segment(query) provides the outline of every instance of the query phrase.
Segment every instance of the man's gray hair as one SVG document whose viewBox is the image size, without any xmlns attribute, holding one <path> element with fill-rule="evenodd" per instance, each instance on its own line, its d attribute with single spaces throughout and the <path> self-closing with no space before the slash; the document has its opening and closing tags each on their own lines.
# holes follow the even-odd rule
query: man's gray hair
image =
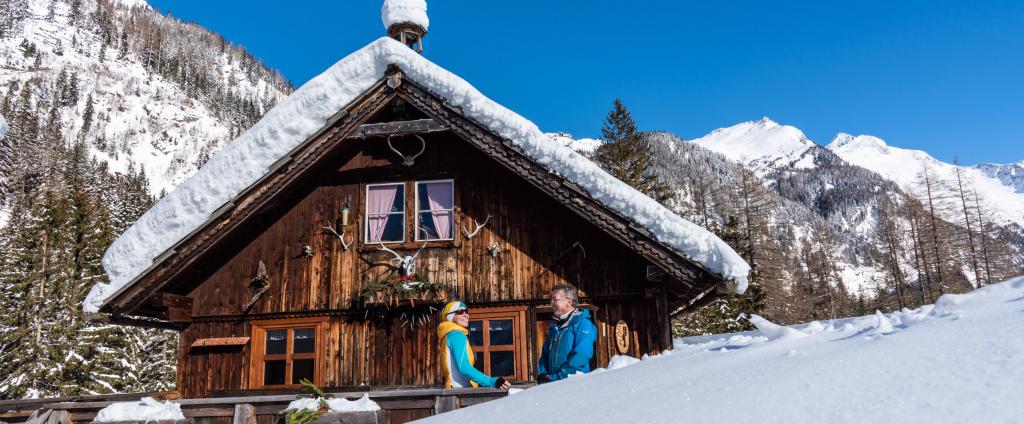
<svg viewBox="0 0 1024 424">
<path fill-rule="evenodd" d="M 565 296 L 571 300 L 574 307 L 578 307 L 579 305 L 577 290 L 575 287 L 570 284 L 559 284 L 552 287 L 551 292 L 552 295 L 557 292 L 562 292 Z"/>
</svg>

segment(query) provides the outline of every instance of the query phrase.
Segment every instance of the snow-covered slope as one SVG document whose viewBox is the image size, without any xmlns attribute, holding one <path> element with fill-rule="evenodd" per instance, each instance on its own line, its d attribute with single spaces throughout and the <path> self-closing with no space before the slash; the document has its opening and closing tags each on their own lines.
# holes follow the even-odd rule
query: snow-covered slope
<svg viewBox="0 0 1024 424">
<path fill-rule="evenodd" d="M 1024 194 L 1024 161 L 1012 164 L 980 164 L 973 167 L 987 176 L 998 180 L 1004 185 L 1012 188 L 1017 194 Z"/>
<path fill-rule="evenodd" d="M 814 167 L 813 152 L 818 146 L 795 127 L 779 124 L 766 117 L 759 120 L 741 123 L 730 127 L 718 129 L 692 142 L 702 147 L 722 154 L 751 168 L 759 175 L 763 175 L 781 167 L 789 167 L 799 169 Z"/>
<path fill-rule="evenodd" d="M 108 163 L 112 172 L 124 172 L 131 166 L 145 171 L 153 194 L 171 190 L 196 171 L 199 165 L 247 126 L 291 89 L 287 82 L 236 46 L 200 27 L 182 22 L 153 10 L 144 0 L 81 0 L 76 2 L 43 0 L 18 0 L 4 3 L 11 14 L 18 16 L 11 31 L 0 37 L 0 86 L 6 90 L 13 81 L 20 85 L 37 83 L 47 88 L 55 84 L 62 72 L 69 78 L 75 78 L 73 104 L 61 113 L 62 133 L 68 142 L 79 139 L 87 143 L 93 156 Z M 90 97 L 94 111 L 89 126 L 84 125 Z M 182 75 L 183 83 L 167 76 Z"/>
<path fill-rule="evenodd" d="M 7 130 L 7 125 L 8 125 L 6 120 L 2 114 L 0 114 L 0 140 L 3 140 L 5 134 Z"/>
<path fill-rule="evenodd" d="M 826 147 L 848 162 L 871 170 L 897 183 L 904 189 L 922 201 L 926 201 L 927 194 L 921 177 L 923 169 L 927 168 L 935 190 L 932 197 L 937 204 L 936 208 L 947 221 L 963 223 L 963 206 L 960 198 L 956 172 L 959 168 L 966 193 L 977 192 L 982 206 L 992 212 L 994 223 L 1001 225 L 1015 224 L 1024 228 L 1024 193 L 1019 192 L 1011 179 L 1005 183 L 997 176 L 991 176 L 982 168 L 958 166 L 940 161 L 923 151 L 892 147 L 880 138 L 865 135 L 857 136 L 841 133 Z"/>
<path fill-rule="evenodd" d="M 880 422 L 937 423 L 1018 423 L 1024 415 L 1024 402 L 1020 402 L 1024 366 L 1024 278 L 1018 278 L 961 295 L 944 295 L 936 304 L 886 315 L 882 314 L 784 328 L 753 316 L 751 321 L 760 329 L 754 332 L 677 340 L 675 350 L 637 362 L 621 357 L 613 358 L 613 370 L 600 370 L 560 382 L 542 385 L 497 400 L 418 421 L 424 423 L 476 422 L 499 423 L 526 423 L 559 422 L 559 416 L 569 416 L 573 422 L 602 423 L 862 423 Z"/>
<path fill-rule="evenodd" d="M 580 139 L 573 138 L 571 134 L 562 132 L 546 133 L 546 135 L 554 142 L 572 149 L 584 155 L 588 155 L 593 153 L 603 141 L 602 140 L 586 138 Z"/>
</svg>

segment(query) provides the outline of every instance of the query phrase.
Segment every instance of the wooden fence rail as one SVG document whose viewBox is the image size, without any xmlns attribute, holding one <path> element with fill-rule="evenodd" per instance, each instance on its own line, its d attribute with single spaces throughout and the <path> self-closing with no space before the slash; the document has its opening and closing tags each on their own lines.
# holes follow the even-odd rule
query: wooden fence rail
<svg viewBox="0 0 1024 424">
<path fill-rule="evenodd" d="M 180 405 L 187 423 L 200 424 L 285 424 L 286 418 L 278 414 L 297 398 L 296 394 L 218 397 L 192 399 L 179 399 L 176 392 L 161 392 L 40 399 L 12 400 L 0 401 L 0 423 L 53 424 L 90 424 L 99 411 L 115 402 L 133 401 L 148 396 L 161 400 L 172 400 Z M 352 413 L 329 413 L 317 420 L 316 424 L 363 424 L 367 423 L 384 424 L 397 424 L 504 397 L 508 392 L 487 388 L 468 388 L 454 389 L 422 388 L 418 389 L 408 389 L 328 392 L 331 397 L 355 400 L 366 394 L 381 407 L 381 411 Z M 106 423 L 111 424 L 130 424 L 126 423 Z"/>
</svg>

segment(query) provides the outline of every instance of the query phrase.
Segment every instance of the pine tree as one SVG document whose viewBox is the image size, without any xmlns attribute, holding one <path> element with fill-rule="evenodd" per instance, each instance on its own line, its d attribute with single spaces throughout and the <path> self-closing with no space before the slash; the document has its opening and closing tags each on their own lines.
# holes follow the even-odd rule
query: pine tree
<svg viewBox="0 0 1024 424">
<path fill-rule="evenodd" d="M 653 157 L 649 148 L 641 137 L 633 118 L 621 100 L 617 99 L 613 103 L 613 110 L 607 115 L 602 130 L 602 136 L 606 142 L 597 148 L 594 154 L 594 161 L 613 176 L 660 202 L 664 202 L 671 198 L 670 188 L 658 178 L 653 171 Z"/>
</svg>

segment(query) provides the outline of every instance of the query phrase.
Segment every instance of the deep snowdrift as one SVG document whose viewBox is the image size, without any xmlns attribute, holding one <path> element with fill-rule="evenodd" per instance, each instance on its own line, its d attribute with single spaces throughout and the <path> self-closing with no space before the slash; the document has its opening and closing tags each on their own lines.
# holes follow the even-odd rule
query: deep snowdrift
<svg viewBox="0 0 1024 424">
<path fill-rule="evenodd" d="M 1021 422 L 1024 412 L 1024 281 L 1024 276 L 962 295 L 945 295 L 936 304 L 913 310 L 783 328 L 755 318 L 759 331 L 740 334 L 680 339 L 672 352 L 612 371 L 600 370 L 564 381 L 531 388 L 509 397 L 427 419 L 421 422 L 535 423 L 568 421 L 593 423 L 768 422 L 790 423 L 883 422 Z"/>
</svg>

